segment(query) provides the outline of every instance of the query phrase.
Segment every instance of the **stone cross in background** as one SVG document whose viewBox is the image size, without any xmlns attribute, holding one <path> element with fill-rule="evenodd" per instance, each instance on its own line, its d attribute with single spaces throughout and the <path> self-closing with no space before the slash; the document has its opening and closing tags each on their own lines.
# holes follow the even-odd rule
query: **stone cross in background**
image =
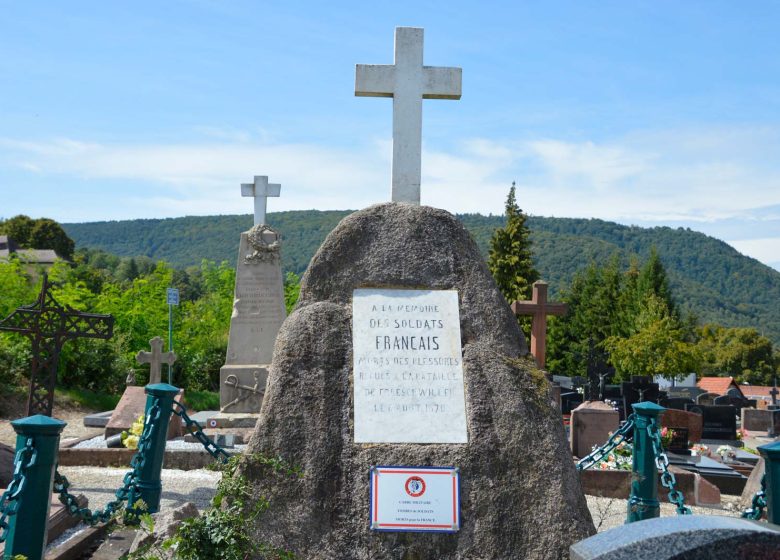
<svg viewBox="0 0 780 560">
<path fill-rule="evenodd" d="M 254 176 L 254 183 L 250 184 L 241 184 L 241 192 L 243 197 L 254 197 L 254 225 L 262 225 L 266 223 L 266 213 L 267 197 L 280 197 L 281 184 L 269 184 L 268 180 L 268 176 Z"/>
<path fill-rule="evenodd" d="M 158 336 L 150 340 L 152 352 L 139 351 L 136 356 L 137 362 L 141 364 L 150 364 L 149 384 L 161 383 L 161 365 L 164 363 L 171 365 L 176 361 L 176 354 L 172 351 L 166 352 L 162 352 L 163 344 L 163 339 Z"/>
<path fill-rule="evenodd" d="M 546 345 L 547 315 L 564 315 L 569 311 L 566 304 L 547 301 L 548 284 L 542 281 L 538 281 L 533 284 L 532 301 L 516 301 L 510 305 L 512 310 L 516 315 L 532 315 L 531 340 L 531 352 L 540 368 L 545 368 Z"/>
<path fill-rule="evenodd" d="M 391 187 L 391 201 L 420 204 L 422 106 L 422 99 L 461 99 L 462 68 L 423 66 L 423 38 L 424 30 L 420 28 L 398 27 L 395 32 L 395 57 L 393 65 L 373 65 L 357 64 L 356 69 L 355 96 L 393 97 L 393 155 Z"/>
</svg>

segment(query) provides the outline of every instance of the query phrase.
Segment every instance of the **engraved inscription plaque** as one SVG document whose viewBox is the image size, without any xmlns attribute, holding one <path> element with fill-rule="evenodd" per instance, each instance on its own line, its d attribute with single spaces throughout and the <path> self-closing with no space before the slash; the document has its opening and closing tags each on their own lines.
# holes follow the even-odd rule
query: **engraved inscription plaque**
<svg viewBox="0 0 780 560">
<path fill-rule="evenodd" d="M 354 442 L 363 443 L 467 443 L 467 437 L 458 299 L 457 291 L 450 290 L 356 289 L 353 294 L 354 404 Z"/>
</svg>

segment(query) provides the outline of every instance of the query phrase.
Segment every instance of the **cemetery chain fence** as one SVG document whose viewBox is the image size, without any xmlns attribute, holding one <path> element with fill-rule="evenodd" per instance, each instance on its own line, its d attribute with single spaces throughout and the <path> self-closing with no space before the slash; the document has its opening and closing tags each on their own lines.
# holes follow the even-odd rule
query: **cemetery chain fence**
<svg viewBox="0 0 780 560">
<path fill-rule="evenodd" d="M 752 499 L 751 507 L 742 512 L 741 517 L 753 520 L 759 520 L 763 516 L 765 508 L 767 507 L 766 496 L 766 471 L 762 476 L 760 484 L 760 488 L 754 495 Z"/>
<path fill-rule="evenodd" d="M 576 467 L 579 472 L 590 468 L 599 462 L 623 442 L 631 441 L 636 417 L 636 414 L 631 414 L 626 420 L 621 427 L 610 436 L 605 444 L 595 449 L 586 456 L 578 461 Z"/>
<path fill-rule="evenodd" d="M 25 476 L 25 471 L 35 465 L 37 457 L 37 451 L 34 446 L 34 439 L 28 436 L 23 447 L 15 454 L 13 477 L 6 490 L 0 499 L 0 543 L 5 542 L 8 536 L 9 528 L 8 518 L 17 514 L 20 503 L 19 499 L 26 485 L 27 480 Z"/>
<path fill-rule="evenodd" d="M 125 474 L 122 485 L 115 493 L 115 498 L 102 508 L 93 510 L 79 505 L 78 498 L 70 493 L 70 482 L 57 470 L 57 452 L 60 433 L 65 424 L 58 420 L 42 416 L 29 417 L 13 423 L 18 435 L 13 477 L 7 489 L 0 498 L 0 543 L 6 543 L 5 555 L 22 554 L 30 560 L 41 560 L 47 532 L 47 522 L 51 498 L 47 489 L 53 489 L 57 493 L 68 514 L 91 526 L 108 522 L 117 516 L 124 506 L 125 522 L 132 523 L 137 522 L 139 514 L 158 512 L 162 489 L 160 478 L 169 422 L 173 414 L 182 419 L 188 430 L 214 459 L 226 464 L 231 455 L 208 437 L 199 423 L 188 416 L 186 406 L 173 399 L 180 389 L 167 384 L 153 384 L 146 387 L 147 399 L 144 427 L 136 451 L 130 463 L 131 469 Z M 25 434 L 23 430 L 31 430 L 33 434 Z"/>
</svg>

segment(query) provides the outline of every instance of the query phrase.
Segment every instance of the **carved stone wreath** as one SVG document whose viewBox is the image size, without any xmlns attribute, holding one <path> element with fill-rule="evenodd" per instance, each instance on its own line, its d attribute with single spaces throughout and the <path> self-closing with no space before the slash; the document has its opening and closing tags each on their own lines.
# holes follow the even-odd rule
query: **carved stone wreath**
<svg viewBox="0 0 780 560">
<path fill-rule="evenodd" d="M 281 245 L 281 235 L 266 224 L 261 224 L 253 227 L 247 234 L 247 239 L 252 252 L 244 257 L 244 264 L 256 264 L 266 262 L 271 262 L 278 258 Z M 273 237 L 273 241 L 269 242 L 264 238 L 266 233 L 271 233 Z"/>
</svg>

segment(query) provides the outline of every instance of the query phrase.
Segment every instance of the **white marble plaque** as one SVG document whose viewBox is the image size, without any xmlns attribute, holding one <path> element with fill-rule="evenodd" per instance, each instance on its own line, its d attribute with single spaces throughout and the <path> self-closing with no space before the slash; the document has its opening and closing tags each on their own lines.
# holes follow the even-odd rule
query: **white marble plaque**
<svg viewBox="0 0 780 560">
<path fill-rule="evenodd" d="M 353 294 L 354 406 L 354 433 L 356 443 L 467 443 L 467 437 L 458 299 L 457 291 L 381 289 L 356 289 Z"/>
</svg>

